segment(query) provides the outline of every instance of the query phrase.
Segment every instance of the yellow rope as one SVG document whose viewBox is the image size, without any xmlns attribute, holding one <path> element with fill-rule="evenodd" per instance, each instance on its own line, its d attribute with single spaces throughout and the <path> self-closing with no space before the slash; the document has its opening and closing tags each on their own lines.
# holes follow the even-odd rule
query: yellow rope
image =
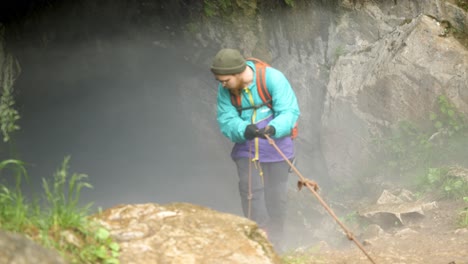
<svg viewBox="0 0 468 264">
<path fill-rule="evenodd" d="M 259 139 L 257 136 L 254 140 L 255 144 L 255 155 L 253 159 L 251 160 L 255 165 L 259 172 L 259 174 L 262 180 L 262 183 L 264 183 L 263 171 L 260 165 L 259 158 Z M 255 104 L 251 91 L 248 87 L 245 87 L 244 90 L 248 95 L 249 96 L 248 98 L 252 106 L 255 105 Z M 255 124 L 256 120 L 256 117 L 257 113 L 256 108 L 254 108 L 251 121 L 252 124 Z"/>
</svg>

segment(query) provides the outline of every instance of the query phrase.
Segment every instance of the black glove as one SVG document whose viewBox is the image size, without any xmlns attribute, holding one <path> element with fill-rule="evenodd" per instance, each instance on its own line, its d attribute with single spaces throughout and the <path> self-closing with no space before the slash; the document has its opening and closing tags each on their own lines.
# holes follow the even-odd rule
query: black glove
<svg viewBox="0 0 468 264">
<path fill-rule="evenodd" d="M 258 136 L 262 138 L 266 139 L 265 135 L 272 136 L 275 134 L 276 130 L 273 126 L 266 126 L 266 127 L 259 130 L 258 132 Z"/>
<path fill-rule="evenodd" d="M 258 133 L 258 129 L 256 125 L 255 124 L 251 124 L 247 126 L 244 133 L 244 137 L 248 140 L 250 140 L 254 139 L 254 138 L 259 136 Z"/>
</svg>

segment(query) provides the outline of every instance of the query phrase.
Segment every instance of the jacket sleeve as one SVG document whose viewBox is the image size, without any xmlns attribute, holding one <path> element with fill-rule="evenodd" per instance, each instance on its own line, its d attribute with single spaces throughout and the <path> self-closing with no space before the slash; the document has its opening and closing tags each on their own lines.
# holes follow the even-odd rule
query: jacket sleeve
<svg viewBox="0 0 468 264">
<path fill-rule="evenodd" d="M 266 75 L 266 80 L 267 86 L 272 97 L 272 106 L 274 113 L 274 119 L 270 121 L 269 125 L 274 126 L 276 131 L 274 138 L 279 138 L 290 135 L 291 131 L 298 119 L 300 112 L 296 96 L 289 82 L 283 73 L 273 68 L 267 68 Z"/>
<path fill-rule="evenodd" d="M 218 124 L 222 133 L 233 142 L 240 143 L 245 141 L 244 133 L 247 126 L 250 122 L 245 121 L 240 117 L 236 108 L 231 104 L 230 94 L 228 90 L 219 85 L 218 89 L 217 104 L 217 118 Z"/>
</svg>

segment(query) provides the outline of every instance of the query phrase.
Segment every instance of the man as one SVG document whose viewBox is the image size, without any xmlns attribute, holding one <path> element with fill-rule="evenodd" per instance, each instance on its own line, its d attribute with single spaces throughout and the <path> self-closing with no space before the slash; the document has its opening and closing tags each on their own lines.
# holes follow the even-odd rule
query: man
<svg viewBox="0 0 468 264">
<path fill-rule="evenodd" d="M 257 222 L 260 228 L 265 230 L 270 240 L 278 251 L 283 250 L 284 242 L 284 227 L 286 216 L 287 192 L 287 185 L 289 173 L 289 166 L 280 154 L 266 139 L 266 135 L 272 138 L 281 151 L 291 160 L 294 158 L 294 147 L 291 132 L 295 125 L 300 113 L 296 97 L 289 82 L 281 72 L 271 67 L 262 68 L 252 61 L 247 60 L 235 49 L 222 49 L 215 55 L 211 68 L 212 72 L 219 83 L 217 101 L 217 119 L 221 132 L 234 143 L 231 156 L 236 164 L 239 178 L 239 188 L 243 212 L 245 216 Z M 265 71 L 265 83 L 272 100 L 270 106 L 261 99 L 262 94 L 257 84 L 257 71 Z M 234 104 L 234 100 L 239 100 L 240 104 L 237 108 Z"/>
</svg>

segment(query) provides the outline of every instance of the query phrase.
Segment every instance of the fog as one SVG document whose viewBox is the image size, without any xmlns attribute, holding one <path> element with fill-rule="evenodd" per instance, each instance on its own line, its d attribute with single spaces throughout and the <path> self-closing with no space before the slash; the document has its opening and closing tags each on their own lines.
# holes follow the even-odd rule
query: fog
<svg viewBox="0 0 468 264">
<path fill-rule="evenodd" d="M 179 91 L 185 89 L 215 90 L 216 84 L 207 69 L 192 66 L 176 53 L 156 46 L 150 38 L 138 41 L 117 38 L 112 41 L 105 41 L 104 48 L 96 47 L 96 43 L 88 42 L 61 45 L 41 52 L 40 47 L 27 46 L 18 53 L 23 71 L 14 88 L 19 92 L 17 102 L 21 118 L 19 123 L 21 130 L 14 136 L 20 159 L 26 162 L 31 181 L 27 188 L 29 193 L 41 192 L 41 178 L 50 178 L 67 155 L 71 156 L 70 173 L 74 172 L 88 174 L 88 180 L 95 188 L 82 190 L 82 203 L 94 202 L 96 207 L 108 207 L 121 203 L 153 203 L 186 202 L 204 205 L 222 211 L 239 212 L 239 199 L 237 193 L 237 180 L 232 162 L 228 159 L 229 152 L 225 152 L 225 157 L 214 156 L 207 146 L 220 144 L 219 138 L 199 137 L 190 118 Z M 207 98 L 191 98 L 192 102 L 186 102 L 192 107 L 191 112 L 210 111 L 215 108 L 200 102 Z M 211 131 L 217 130 L 214 110 L 211 116 L 206 116 Z M 195 78 L 209 81 L 193 83 L 187 81 Z M 199 110 L 205 106 L 211 109 Z"/>
</svg>

